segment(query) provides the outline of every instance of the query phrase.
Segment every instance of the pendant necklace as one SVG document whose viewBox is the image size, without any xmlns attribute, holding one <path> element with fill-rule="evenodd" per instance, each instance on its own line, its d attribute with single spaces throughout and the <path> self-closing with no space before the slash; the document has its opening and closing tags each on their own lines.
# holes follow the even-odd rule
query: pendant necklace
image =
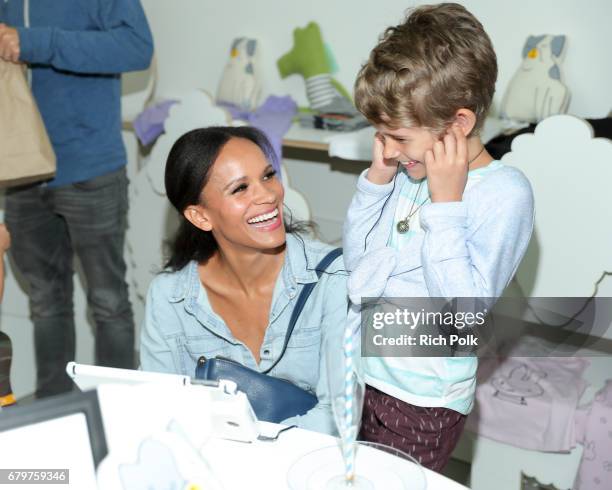
<svg viewBox="0 0 612 490">
<path fill-rule="evenodd" d="M 430 198 L 428 196 L 415 210 L 414 208 L 415 204 L 419 197 L 422 185 L 423 185 L 424 179 L 419 183 L 417 190 L 416 195 L 411 205 L 410 211 L 407 216 L 403 219 L 397 222 L 396 228 L 398 233 L 403 234 L 408 233 L 410 225 L 410 220 L 412 217 Z"/>
<path fill-rule="evenodd" d="M 398 234 L 404 234 L 408 232 L 410 228 L 410 220 L 419 209 L 425 204 L 429 201 L 430 197 L 426 199 L 413 210 L 415 203 L 417 202 L 424 179 L 423 179 L 418 186 L 415 198 L 412 204 L 409 212 L 407 216 L 403 219 L 397 222 L 396 227 Z M 468 166 L 474 161 L 478 158 L 485 148 L 484 149 L 484 145 L 481 150 L 468 162 Z"/>
</svg>

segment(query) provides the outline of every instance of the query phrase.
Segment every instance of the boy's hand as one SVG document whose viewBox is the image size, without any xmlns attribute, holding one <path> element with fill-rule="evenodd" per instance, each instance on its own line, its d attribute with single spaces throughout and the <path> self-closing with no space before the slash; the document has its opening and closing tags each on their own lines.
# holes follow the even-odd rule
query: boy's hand
<svg viewBox="0 0 612 490">
<path fill-rule="evenodd" d="M 461 201 L 467 180 L 468 168 L 468 157 L 467 140 L 465 136 L 457 126 L 453 125 L 441 141 L 437 141 L 434 145 L 433 150 L 428 150 L 425 155 L 428 185 L 432 202 L 446 202 Z"/>
<path fill-rule="evenodd" d="M 373 183 L 383 185 L 391 182 L 397 170 L 397 161 L 393 159 L 385 159 L 383 154 L 384 146 L 381 134 L 377 132 L 374 137 L 372 163 L 366 175 L 367 179 Z"/>
</svg>

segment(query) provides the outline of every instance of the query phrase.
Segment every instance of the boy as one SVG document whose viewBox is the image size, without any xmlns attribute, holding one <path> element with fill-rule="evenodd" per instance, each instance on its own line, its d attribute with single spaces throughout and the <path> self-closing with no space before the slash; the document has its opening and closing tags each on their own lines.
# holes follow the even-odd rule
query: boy
<svg viewBox="0 0 612 490">
<path fill-rule="evenodd" d="M 403 24 L 388 28 L 358 75 L 355 87 L 356 106 L 376 128 L 372 166 L 361 175 L 345 222 L 344 253 L 346 268 L 352 272 L 348 291 L 355 304 L 362 296 L 498 298 L 513 276 L 528 245 L 533 226 L 533 199 L 530 185 L 520 171 L 493 160 L 478 137 L 492 100 L 497 73 L 496 57 L 490 40 L 479 21 L 460 4 L 442 4 L 434 6 L 422 6 L 412 11 Z M 365 357 L 363 361 L 366 389 L 361 437 L 389 445 L 409 453 L 427 467 L 439 472 L 445 465 L 462 432 L 465 419 L 473 405 L 477 361 L 475 357 Z M 360 309 L 354 305 L 351 314 L 354 320 Z"/>
</svg>

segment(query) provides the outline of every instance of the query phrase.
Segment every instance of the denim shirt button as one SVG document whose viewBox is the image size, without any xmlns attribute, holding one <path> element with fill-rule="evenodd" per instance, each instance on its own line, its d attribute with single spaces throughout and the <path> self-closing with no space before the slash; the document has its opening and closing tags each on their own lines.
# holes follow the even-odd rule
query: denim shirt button
<svg viewBox="0 0 612 490">
<path fill-rule="evenodd" d="M 269 349 L 265 349 L 263 352 L 264 355 L 268 356 L 270 354 L 270 350 Z"/>
</svg>

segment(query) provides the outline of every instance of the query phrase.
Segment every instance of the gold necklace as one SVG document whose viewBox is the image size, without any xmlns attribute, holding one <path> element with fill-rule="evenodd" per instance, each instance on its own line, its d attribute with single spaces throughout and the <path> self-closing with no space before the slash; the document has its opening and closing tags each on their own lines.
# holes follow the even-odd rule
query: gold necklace
<svg viewBox="0 0 612 490">
<path fill-rule="evenodd" d="M 414 200 L 412 203 L 410 210 L 407 216 L 403 219 L 397 222 L 396 227 L 398 234 L 404 234 L 408 232 L 410 228 L 410 220 L 423 205 L 429 201 L 430 197 L 426 199 L 413 211 L 414 206 L 420 194 L 420 192 L 424 179 L 420 183 Z M 483 146 L 479 152 L 472 159 L 468 161 L 468 166 L 478 158 L 483 151 L 484 151 L 485 147 Z"/>
</svg>

